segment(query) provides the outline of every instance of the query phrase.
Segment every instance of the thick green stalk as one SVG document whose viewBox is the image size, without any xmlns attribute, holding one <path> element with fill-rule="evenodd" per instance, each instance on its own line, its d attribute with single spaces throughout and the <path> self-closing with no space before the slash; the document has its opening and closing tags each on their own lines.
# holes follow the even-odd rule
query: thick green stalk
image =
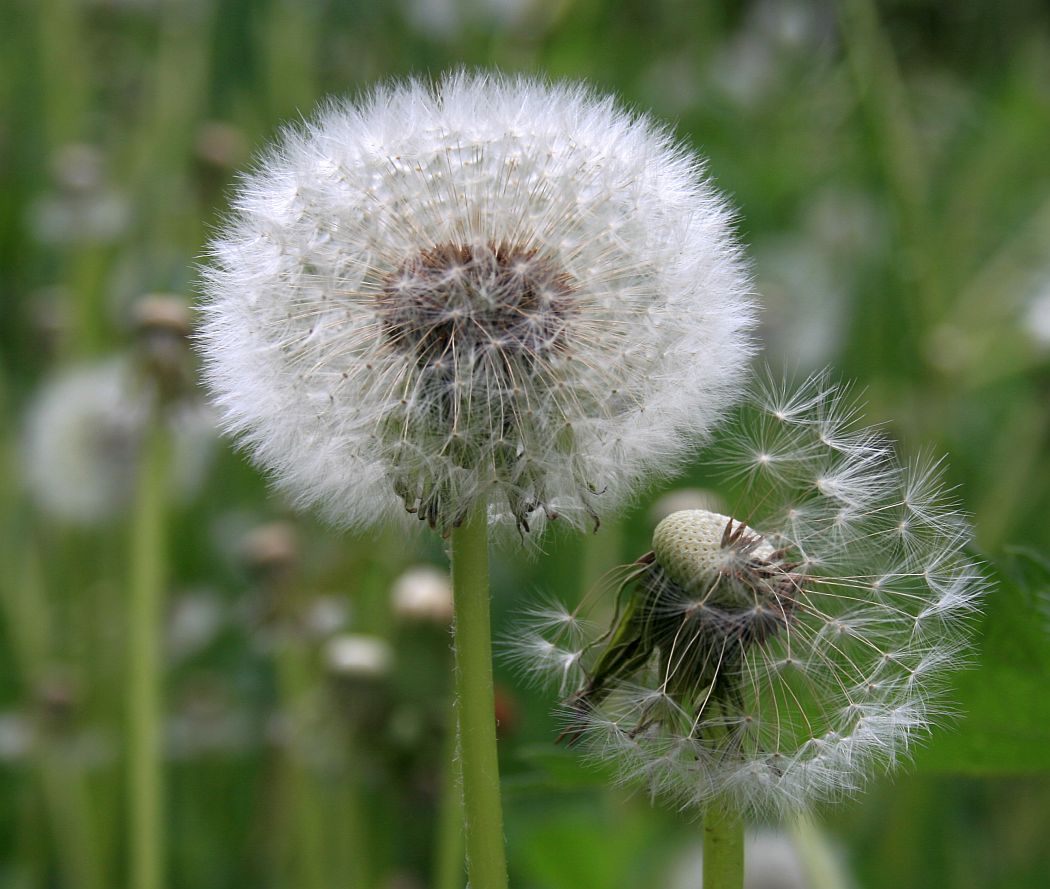
<svg viewBox="0 0 1050 889">
<path fill-rule="evenodd" d="M 705 812 L 703 826 L 704 841 L 703 846 L 703 889 L 742 889 L 744 873 L 744 828 L 742 819 L 728 812 L 716 803 L 709 806 Z"/>
<path fill-rule="evenodd" d="M 488 570 L 487 516 L 484 509 L 479 509 L 451 533 L 451 554 L 455 609 L 455 664 L 458 711 L 460 761 L 462 770 L 467 865 L 470 889 L 506 889 L 507 884 L 494 711 Z"/>
<path fill-rule="evenodd" d="M 164 884 L 163 815 L 164 797 L 162 755 L 162 621 L 164 590 L 167 573 L 166 532 L 169 449 L 168 437 L 160 419 L 155 417 L 147 434 L 140 469 L 131 529 L 128 676 L 128 692 L 129 886 L 133 889 L 162 889 Z"/>
<path fill-rule="evenodd" d="M 464 881 L 463 830 L 463 805 L 460 776 L 460 765 L 457 753 L 457 730 L 454 717 L 448 728 L 442 766 L 441 797 L 439 801 L 433 872 L 433 884 L 436 889 L 463 889 Z"/>
</svg>

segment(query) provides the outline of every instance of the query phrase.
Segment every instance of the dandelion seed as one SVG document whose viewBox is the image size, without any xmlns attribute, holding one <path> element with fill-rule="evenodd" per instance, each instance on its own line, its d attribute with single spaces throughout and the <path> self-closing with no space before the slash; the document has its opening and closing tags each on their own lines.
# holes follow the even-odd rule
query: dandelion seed
<svg viewBox="0 0 1050 889">
<path fill-rule="evenodd" d="M 564 701 L 565 740 L 584 743 L 594 757 L 619 763 L 625 780 L 642 782 L 655 795 L 671 795 L 681 804 L 743 812 L 781 813 L 857 791 L 873 771 L 898 765 L 944 710 L 936 698 L 945 673 L 958 663 L 967 641 L 966 620 L 976 610 L 987 583 L 966 551 L 970 530 L 942 487 L 939 461 L 899 462 L 889 444 L 872 431 L 856 428 L 857 406 L 822 373 L 788 396 L 759 390 L 726 433 L 730 440 L 714 447 L 736 482 L 736 518 L 703 510 L 678 511 L 663 519 L 654 532 L 652 549 L 617 579 L 619 605 L 610 630 L 573 643 L 553 623 L 528 630 L 549 646 L 573 654 L 577 690 Z M 781 445 L 783 463 L 776 470 L 753 463 L 754 438 L 773 431 Z M 529 666 L 563 685 L 566 676 L 551 659 L 537 656 Z M 834 417 L 836 433 L 827 435 L 828 418 Z"/>
<path fill-rule="evenodd" d="M 703 177 L 701 163 L 655 124 L 579 87 L 461 73 L 431 87 L 415 82 L 380 88 L 357 105 L 332 104 L 313 121 L 287 135 L 242 184 L 234 217 L 212 249 L 200 343 L 207 360 L 207 377 L 229 429 L 299 502 L 318 504 L 343 525 L 362 526 L 408 511 L 445 534 L 478 505 L 521 530 L 555 517 L 584 526 L 620 502 L 643 478 L 672 469 L 737 394 L 748 355 L 752 312 L 748 284 L 723 201 Z"/>
</svg>

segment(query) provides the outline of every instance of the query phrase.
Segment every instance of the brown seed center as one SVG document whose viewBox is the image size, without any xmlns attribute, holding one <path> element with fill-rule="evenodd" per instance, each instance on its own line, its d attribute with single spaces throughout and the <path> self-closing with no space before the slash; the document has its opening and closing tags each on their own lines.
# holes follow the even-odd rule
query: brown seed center
<svg viewBox="0 0 1050 889">
<path fill-rule="evenodd" d="M 384 337 L 394 349 L 413 354 L 421 366 L 437 366 L 447 361 L 474 363 L 479 357 L 498 352 L 504 361 L 542 359 L 565 345 L 567 321 L 571 313 L 572 278 L 534 250 L 503 243 L 475 245 L 442 244 L 411 257 L 384 281 L 378 297 L 378 309 Z"/>
</svg>

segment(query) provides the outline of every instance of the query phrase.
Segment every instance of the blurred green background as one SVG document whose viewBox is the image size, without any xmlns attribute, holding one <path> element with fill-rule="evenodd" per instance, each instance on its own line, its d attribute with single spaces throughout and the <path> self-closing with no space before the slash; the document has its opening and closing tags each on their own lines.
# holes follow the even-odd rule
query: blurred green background
<svg viewBox="0 0 1050 889">
<path fill-rule="evenodd" d="M 1050 10 L 1041 2 L 728 2 L 556 0 L 5 0 L 0 8 L 0 448 L 0 887 L 88 889 L 128 885 L 127 687 L 137 670 L 127 596 L 144 548 L 163 592 L 163 640 L 166 882 L 173 889 L 260 887 L 403 889 L 457 885 L 438 879 L 442 808 L 448 713 L 448 629 L 440 608 L 421 616 L 390 590 L 412 564 L 445 565 L 441 543 L 428 537 L 352 539 L 297 513 L 206 427 L 175 443 L 176 483 L 152 514 L 136 467 L 150 453 L 136 418 L 98 438 L 87 419 L 57 426 L 40 445 L 47 388 L 58 375 L 122 359 L 136 368 L 182 362 L 178 305 L 192 302 L 198 259 L 227 202 L 235 175 L 283 124 L 307 116 L 321 95 L 353 95 L 382 77 L 483 65 L 587 80 L 658 116 L 710 159 L 709 171 L 736 204 L 762 298 L 765 363 L 797 374 L 829 364 L 864 390 L 871 422 L 884 422 L 905 450 L 950 454 L 949 478 L 976 522 L 979 549 L 997 583 L 979 628 L 975 666 L 954 683 L 960 717 L 938 732 L 905 773 L 808 825 L 754 843 L 756 854 L 838 862 L 828 886 L 1045 887 L 1050 871 L 1050 459 Z M 552 700 L 498 665 L 511 884 L 546 889 L 698 886 L 696 820 L 606 788 L 604 777 L 553 745 Z M 647 495 L 631 513 L 587 539 L 554 531 L 539 557 L 500 551 L 494 565 L 496 636 L 510 632 L 515 612 L 542 595 L 571 599 L 609 568 L 646 550 L 654 503 L 673 488 L 717 486 L 701 465 Z M 73 465 L 96 494 L 75 516 L 61 506 L 78 482 L 58 466 Z M 790 887 L 791 864 L 771 868 Z M 69 411 L 91 399 L 66 393 Z"/>
</svg>

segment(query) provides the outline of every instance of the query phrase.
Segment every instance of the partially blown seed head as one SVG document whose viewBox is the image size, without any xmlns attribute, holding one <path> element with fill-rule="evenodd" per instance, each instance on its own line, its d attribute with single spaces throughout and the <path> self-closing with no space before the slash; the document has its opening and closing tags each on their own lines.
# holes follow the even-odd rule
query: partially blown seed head
<svg viewBox="0 0 1050 889">
<path fill-rule="evenodd" d="M 478 506 L 526 531 L 535 520 L 560 516 L 583 525 L 622 500 L 645 476 L 670 470 L 734 397 L 750 351 L 751 306 L 748 283 L 725 204 L 703 176 L 701 162 L 658 126 L 581 87 L 461 73 L 432 86 L 411 82 L 379 88 L 357 105 L 333 103 L 305 127 L 289 132 L 240 188 L 234 217 L 213 247 L 214 264 L 206 273 L 205 320 L 200 338 L 210 384 L 230 428 L 301 502 L 320 503 L 337 522 L 361 526 L 406 510 L 445 532 Z"/>
<path fill-rule="evenodd" d="M 875 768 L 895 766 L 941 711 L 936 701 L 939 682 L 966 645 L 966 619 L 977 607 L 986 584 L 976 564 L 965 552 L 971 531 L 945 493 L 938 462 L 901 463 L 879 433 L 855 426 L 856 406 L 824 376 L 818 376 L 796 391 L 772 386 L 758 392 L 710 453 L 729 470 L 738 519 L 701 510 L 677 511 L 656 527 L 652 550 L 618 575 L 618 603 L 610 628 L 602 634 L 583 618 L 593 602 L 572 613 L 547 608 L 511 646 L 515 658 L 530 670 L 555 682 L 565 695 L 566 739 L 622 766 L 624 780 L 641 781 L 654 793 L 702 807 L 715 798 L 744 812 L 781 812 L 856 791 Z"/>
</svg>

